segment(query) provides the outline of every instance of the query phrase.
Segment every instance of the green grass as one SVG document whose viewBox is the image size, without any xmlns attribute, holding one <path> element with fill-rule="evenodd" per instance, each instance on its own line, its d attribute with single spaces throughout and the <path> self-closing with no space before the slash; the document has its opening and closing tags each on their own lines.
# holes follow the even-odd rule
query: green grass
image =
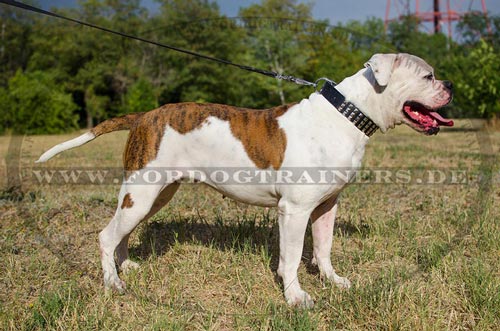
<svg viewBox="0 0 500 331">
<path fill-rule="evenodd" d="M 192 185 L 184 185 L 168 205 L 148 222 L 140 225 L 131 237 L 131 257 L 142 267 L 123 277 L 129 288 L 123 295 L 104 294 L 98 248 L 97 234 L 111 218 L 117 203 L 118 186 L 40 186 L 25 182 L 22 196 L 3 190 L 0 195 L 0 329 L 5 330 L 454 330 L 497 330 L 500 323 L 500 193 L 498 185 L 411 185 L 397 184 L 352 185 L 342 194 L 331 259 L 338 273 L 349 278 L 354 286 L 349 290 L 340 290 L 321 279 L 317 270 L 311 264 L 312 242 L 308 228 L 302 264 L 299 273 L 303 287 L 315 300 L 315 307 L 308 311 L 286 306 L 276 274 L 279 254 L 276 210 L 248 206 L 234 202 L 205 187 Z M 447 131 L 433 137 L 423 137 L 405 128 L 383 135 L 377 134 L 369 144 L 364 165 L 379 167 L 460 167 L 472 172 L 488 170 L 493 177 L 499 172 L 497 159 L 482 153 L 475 132 Z M 56 158 L 51 165 L 117 166 L 126 135 L 118 133 L 105 136 L 81 148 Z M 61 136 L 30 137 L 24 149 L 21 165 L 28 165 L 46 148 L 69 137 Z M 499 151 L 500 133 L 490 133 L 493 146 L 488 150 Z M 3 146 L 8 145 L 8 137 L 0 137 Z"/>
</svg>

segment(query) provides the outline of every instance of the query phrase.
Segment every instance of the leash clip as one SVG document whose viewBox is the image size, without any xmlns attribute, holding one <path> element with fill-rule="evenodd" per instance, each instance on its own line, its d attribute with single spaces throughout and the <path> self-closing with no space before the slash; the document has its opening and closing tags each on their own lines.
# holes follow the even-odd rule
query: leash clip
<svg viewBox="0 0 500 331">
<path fill-rule="evenodd" d="M 318 78 L 314 83 L 315 90 L 316 92 L 320 92 L 321 89 L 324 85 L 323 83 L 321 86 L 321 88 L 320 89 L 319 86 L 320 82 L 323 81 L 326 83 L 330 83 L 334 86 L 338 84 L 334 81 L 326 77 L 320 77 L 322 78 Z"/>
</svg>

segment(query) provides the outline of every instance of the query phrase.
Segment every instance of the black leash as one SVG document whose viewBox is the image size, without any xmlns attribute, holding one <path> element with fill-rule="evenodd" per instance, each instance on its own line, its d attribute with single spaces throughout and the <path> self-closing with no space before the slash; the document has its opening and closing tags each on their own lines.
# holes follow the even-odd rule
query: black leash
<svg viewBox="0 0 500 331">
<path fill-rule="evenodd" d="M 267 76 L 282 80 L 289 81 L 301 85 L 316 87 L 318 82 L 310 82 L 303 79 L 288 75 L 280 74 L 276 72 L 261 69 L 249 66 L 239 64 L 223 59 L 213 57 L 188 50 L 160 43 L 139 37 L 116 31 L 80 20 L 63 16 L 52 12 L 48 11 L 26 4 L 13 0 L 0 0 L 1 3 L 22 9 L 61 19 L 79 24 L 127 38 L 139 41 L 179 52 L 212 61 L 236 67 L 240 69 L 261 74 Z"/>
</svg>

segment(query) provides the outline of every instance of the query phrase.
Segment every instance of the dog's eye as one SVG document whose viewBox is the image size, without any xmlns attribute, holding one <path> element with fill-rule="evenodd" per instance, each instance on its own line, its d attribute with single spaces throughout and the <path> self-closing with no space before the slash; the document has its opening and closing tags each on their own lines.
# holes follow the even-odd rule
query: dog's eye
<svg viewBox="0 0 500 331">
<path fill-rule="evenodd" d="M 424 75 L 424 79 L 429 80 L 433 80 L 434 78 L 434 77 L 433 73 L 431 73 L 429 74 L 425 76 Z"/>
</svg>

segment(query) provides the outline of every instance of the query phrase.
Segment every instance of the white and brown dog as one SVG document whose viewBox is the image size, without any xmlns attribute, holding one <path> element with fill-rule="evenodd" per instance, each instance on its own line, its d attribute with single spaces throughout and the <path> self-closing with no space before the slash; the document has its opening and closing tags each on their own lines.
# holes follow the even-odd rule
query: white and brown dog
<svg viewBox="0 0 500 331">
<path fill-rule="evenodd" d="M 265 110 L 252 110 L 217 104 L 182 103 L 165 105 L 149 112 L 132 114 L 107 120 L 81 136 L 53 147 L 41 156 L 38 162 L 44 162 L 60 152 L 86 143 L 103 134 L 118 130 L 131 129 L 124 155 L 124 166 L 127 173 L 119 195 L 117 210 L 112 220 L 99 236 L 105 287 L 123 290 L 125 285 L 118 275 L 114 260 L 124 270 L 137 265 L 128 259 L 128 237 L 139 223 L 153 215 L 170 200 L 185 177 L 185 172 L 153 184 L 134 184 L 129 180 L 130 172 L 158 168 L 180 169 L 255 168 L 274 172 L 284 168 L 355 168 L 360 166 L 369 137 L 377 127 L 383 132 L 404 122 L 419 132 L 436 135 L 440 125 L 452 126 L 453 122 L 440 116 L 434 110 L 448 104 L 452 97 L 451 82 L 435 80 L 432 67 L 418 57 L 406 54 L 376 54 L 366 63 L 365 67 L 354 75 L 345 79 L 334 88 L 331 84 L 298 103 Z M 227 196 L 239 201 L 260 206 L 277 206 L 279 213 L 280 251 L 278 273 L 283 279 L 285 296 L 288 304 L 310 306 L 313 302 L 308 294 L 302 290 L 297 276 L 307 223 L 311 220 L 314 246 L 313 257 L 322 275 L 341 287 L 350 287 L 350 281 L 336 274 L 330 259 L 335 215 L 337 210 L 337 198 L 347 182 L 336 182 L 329 185 L 303 185 L 284 183 L 221 185 L 207 175 L 188 179 L 201 181 Z"/>
</svg>

